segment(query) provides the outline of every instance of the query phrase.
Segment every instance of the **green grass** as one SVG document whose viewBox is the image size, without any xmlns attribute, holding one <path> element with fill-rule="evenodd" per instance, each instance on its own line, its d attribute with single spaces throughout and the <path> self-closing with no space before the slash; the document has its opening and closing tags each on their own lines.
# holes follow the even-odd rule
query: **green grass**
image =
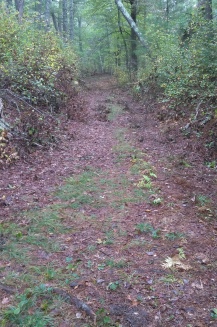
<svg viewBox="0 0 217 327">
<path fill-rule="evenodd" d="M 97 193 L 98 189 L 96 187 L 93 182 L 93 179 L 96 175 L 96 173 L 90 172 L 84 172 L 84 173 L 78 176 L 67 179 L 63 186 L 62 186 L 55 192 L 55 196 L 60 199 L 64 201 L 68 201 L 73 200 L 71 204 L 72 208 L 77 208 L 85 204 L 92 204 L 94 201 L 94 196 L 93 194 Z"/>
<path fill-rule="evenodd" d="M 185 234 L 184 233 L 174 232 L 168 232 L 170 233 L 166 233 L 165 236 L 167 239 L 173 241 L 177 239 L 184 238 L 185 236 Z"/>
<path fill-rule="evenodd" d="M 196 194 L 196 203 L 200 206 L 204 206 L 208 204 L 210 204 L 211 201 L 210 200 L 207 196 L 202 194 L 198 194 L 197 196 Z"/>
<path fill-rule="evenodd" d="M 110 106 L 109 104 L 110 113 L 108 115 L 108 120 L 111 121 L 115 120 L 118 116 L 122 113 L 123 109 L 120 105 L 115 104 L 111 104 Z"/>
<path fill-rule="evenodd" d="M 23 293 L 16 297 L 17 303 L 15 306 L 11 306 L 6 309 L 1 315 L 1 327 L 8 326 L 8 322 L 11 327 L 19 326 L 32 327 L 32 326 L 37 327 L 45 327 L 49 326 L 51 327 L 56 325 L 54 319 L 47 313 L 48 309 L 52 304 L 52 294 L 48 300 L 47 298 L 51 293 L 51 289 L 47 288 L 43 285 L 33 288 L 28 289 Z"/>
</svg>

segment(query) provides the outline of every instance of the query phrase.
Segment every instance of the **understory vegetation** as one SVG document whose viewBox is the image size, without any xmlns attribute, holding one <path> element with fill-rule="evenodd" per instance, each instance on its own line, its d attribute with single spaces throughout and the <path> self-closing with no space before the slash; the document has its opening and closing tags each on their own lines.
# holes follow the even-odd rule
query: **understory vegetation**
<svg viewBox="0 0 217 327">
<path fill-rule="evenodd" d="M 0 148 L 0 165 L 9 164 L 20 157 L 23 148 L 30 152 L 32 146 L 40 146 L 49 145 L 56 141 L 59 133 L 59 120 L 60 114 L 73 118 L 73 111 L 76 112 L 77 83 L 78 73 L 78 69 L 77 58 L 71 45 L 66 44 L 52 32 L 47 33 L 42 29 L 37 29 L 27 16 L 21 25 L 17 18 L 17 13 L 13 11 L 10 15 L 5 7 L 1 4 L 0 15 L 0 81 L 1 85 L 0 90 L 0 96 L 1 100 L 0 109 L 0 135 L 1 139 Z M 70 111 L 69 107 L 73 107 Z"/>
</svg>

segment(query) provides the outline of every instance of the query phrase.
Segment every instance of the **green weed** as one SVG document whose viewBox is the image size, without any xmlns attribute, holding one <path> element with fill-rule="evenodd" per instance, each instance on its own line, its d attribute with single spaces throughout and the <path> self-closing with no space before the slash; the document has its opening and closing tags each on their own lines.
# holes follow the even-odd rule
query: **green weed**
<svg viewBox="0 0 217 327">
<path fill-rule="evenodd" d="M 107 289 L 112 291 L 116 291 L 120 286 L 120 282 L 118 281 L 114 281 L 116 282 L 112 282 L 108 284 Z"/>
<path fill-rule="evenodd" d="M 211 311 L 211 316 L 213 319 L 217 319 L 217 308 L 213 308 Z"/>
<path fill-rule="evenodd" d="M 166 284 L 171 284 L 176 283 L 178 282 L 177 278 L 174 277 L 174 275 L 169 274 L 164 277 L 160 279 L 160 280 Z"/>
<path fill-rule="evenodd" d="M 210 199 L 206 196 L 202 194 L 198 194 L 197 196 L 196 194 L 196 203 L 200 206 L 204 206 L 210 203 Z"/>
<path fill-rule="evenodd" d="M 135 226 L 135 230 L 140 233 L 150 233 L 152 237 L 153 238 L 155 239 L 160 237 L 159 232 L 160 234 L 160 230 L 158 229 L 154 229 L 152 225 L 148 223 L 140 223 Z"/>
<path fill-rule="evenodd" d="M 185 237 L 185 234 L 184 233 L 174 232 L 170 232 L 166 234 L 165 235 L 165 236 L 167 239 L 172 241 L 176 239 L 183 238 Z"/>
<path fill-rule="evenodd" d="M 55 326 L 54 321 L 47 313 L 47 310 L 51 303 L 51 300 L 46 300 L 46 305 L 44 301 L 43 296 L 47 297 L 51 293 L 51 289 L 47 288 L 43 285 L 41 285 L 32 289 L 28 289 L 22 294 L 16 297 L 17 302 L 17 306 L 12 306 L 4 310 L 2 314 L 2 322 L 1 326 L 8 326 L 9 323 L 11 327 L 12 326 L 39 327 Z"/>
<path fill-rule="evenodd" d="M 162 198 L 158 198 L 160 197 L 156 198 L 152 201 L 153 206 L 154 205 L 158 205 L 162 204 L 162 200 L 163 202 Z"/>
<path fill-rule="evenodd" d="M 110 319 L 109 315 L 104 308 L 99 308 L 101 309 L 98 309 L 96 313 L 97 317 L 97 326 L 101 327 L 108 326 L 106 327 L 111 327 L 115 325 L 112 322 L 111 317 Z"/>
<path fill-rule="evenodd" d="M 105 261 L 106 266 L 108 266 L 114 268 L 122 268 L 126 267 L 127 263 L 125 260 L 113 261 L 115 260 L 109 259 Z"/>
</svg>

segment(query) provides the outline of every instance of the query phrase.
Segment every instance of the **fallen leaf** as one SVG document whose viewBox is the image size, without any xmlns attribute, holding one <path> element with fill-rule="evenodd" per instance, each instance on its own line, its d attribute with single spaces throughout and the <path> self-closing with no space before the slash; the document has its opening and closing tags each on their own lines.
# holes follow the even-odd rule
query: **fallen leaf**
<svg viewBox="0 0 217 327">
<path fill-rule="evenodd" d="M 192 287 L 197 289 L 202 290 L 204 288 L 202 283 L 200 280 L 200 283 L 196 282 L 193 282 L 191 285 Z"/>
<path fill-rule="evenodd" d="M 76 314 L 76 318 L 79 319 L 82 317 L 82 314 L 78 312 Z"/>
<path fill-rule="evenodd" d="M 162 264 L 162 266 L 164 269 L 168 269 L 174 267 L 174 266 L 178 266 L 178 268 L 180 268 L 184 270 L 188 270 L 192 267 L 189 265 L 185 264 L 180 260 L 178 255 L 173 256 L 175 257 L 168 257 L 164 260 L 166 261 Z"/>
<path fill-rule="evenodd" d="M 4 299 L 3 297 L 2 304 L 6 304 L 9 303 L 9 298 L 5 297 Z"/>
<path fill-rule="evenodd" d="M 138 303 L 137 299 L 133 298 L 130 294 L 127 296 L 128 297 L 126 298 L 132 302 L 132 306 L 137 306 L 138 304 Z"/>
</svg>

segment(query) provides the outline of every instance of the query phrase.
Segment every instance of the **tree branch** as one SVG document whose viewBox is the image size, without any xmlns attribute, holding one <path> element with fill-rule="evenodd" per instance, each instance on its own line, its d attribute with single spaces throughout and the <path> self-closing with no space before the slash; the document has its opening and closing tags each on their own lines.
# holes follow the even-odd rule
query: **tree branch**
<svg viewBox="0 0 217 327">
<path fill-rule="evenodd" d="M 139 30 L 136 24 L 128 12 L 125 8 L 121 0 L 115 0 L 115 2 L 118 8 L 126 20 L 137 36 L 139 40 L 145 49 L 150 53 L 149 47 L 141 32 Z"/>
</svg>

